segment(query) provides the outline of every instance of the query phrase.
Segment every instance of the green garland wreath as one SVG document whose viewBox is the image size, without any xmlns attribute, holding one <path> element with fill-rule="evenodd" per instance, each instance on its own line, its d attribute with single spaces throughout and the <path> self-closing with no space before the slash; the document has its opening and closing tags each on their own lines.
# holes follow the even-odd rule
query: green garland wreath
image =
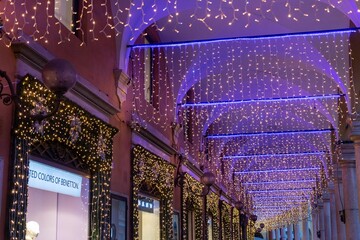
<svg viewBox="0 0 360 240">
<path fill-rule="evenodd" d="M 231 240 L 231 207 L 228 203 L 224 201 L 222 204 L 222 217 L 223 223 L 222 221 L 223 229 L 223 240 Z"/>
<path fill-rule="evenodd" d="M 116 129 L 88 113 L 74 103 L 68 100 L 62 101 L 59 109 L 56 114 L 40 123 L 41 131 L 36 131 L 34 120 L 28 116 L 40 104 L 49 110 L 54 106 L 55 99 L 55 95 L 51 92 L 39 81 L 32 76 L 26 75 L 18 85 L 17 90 L 19 107 L 15 114 L 15 133 L 13 141 L 14 150 L 12 166 L 11 187 L 10 191 L 11 195 L 9 214 L 9 238 L 13 240 L 25 239 L 28 189 L 29 161 L 28 157 L 32 146 L 37 143 L 42 142 L 58 142 L 71 149 L 79 156 L 80 160 L 88 169 L 90 173 L 92 190 L 91 189 L 90 235 L 91 239 L 108 239 L 110 232 L 110 182 L 112 155 L 113 136 L 117 133 Z M 72 128 L 70 119 L 75 116 L 81 123 L 81 130 L 76 133 L 76 140 L 72 135 Z M 101 150 L 99 147 L 99 139 L 101 139 Z"/>
<path fill-rule="evenodd" d="M 220 222 L 219 215 L 219 196 L 213 192 L 211 192 L 207 197 L 207 203 L 209 214 L 210 212 L 213 218 L 213 224 L 212 228 L 213 232 L 213 239 L 219 239 L 219 220 Z"/>
<path fill-rule="evenodd" d="M 193 211 L 195 219 L 195 239 L 202 239 L 202 206 L 203 204 L 200 195 L 202 191 L 202 184 L 189 175 L 185 173 L 185 183 L 183 189 L 183 204 L 182 202 L 183 210 L 182 225 L 183 233 L 182 240 L 188 240 L 187 218 L 189 211 Z"/>
<path fill-rule="evenodd" d="M 174 183 L 173 183 L 175 167 L 163 159 L 151 153 L 141 146 L 137 145 L 133 149 L 132 178 L 132 211 L 133 217 L 132 222 L 133 226 L 133 240 L 139 240 L 139 215 L 138 200 L 139 194 L 143 186 L 154 191 L 160 197 L 161 201 L 160 216 L 161 214 L 161 227 L 160 232 L 162 240 L 167 240 L 172 238 L 173 234 L 172 222 L 173 216 L 173 208 L 172 204 L 174 192 Z"/>
</svg>

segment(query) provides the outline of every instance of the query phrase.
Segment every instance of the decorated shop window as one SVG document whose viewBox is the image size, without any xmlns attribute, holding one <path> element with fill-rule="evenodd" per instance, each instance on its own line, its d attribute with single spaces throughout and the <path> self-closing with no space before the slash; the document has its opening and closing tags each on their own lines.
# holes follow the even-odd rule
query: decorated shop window
<svg viewBox="0 0 360 240">
<path fill-rule="evenodd" d="M 203 235 L 202 231 L 202 197 L 200 196 L 202 191 L 202 184 L 189 175 L 185 173 L 185 181 L 190 184 L 184 184 L 183 191 L 183 204 L 182 202 L 183 212 L 182 225 L 183 231 L 182 240 L 192 239 L 201 239 Z"/>
<path fill-rule="evenodd" d="M 142 221 L 143 213 L 147 208 L 150 212 L 150 202 L 152 201 L 151 205 L 152 211 L 159 211 L 159 230 L 160 238 L 156 239 L 167 240 L 173 238 L 173 210 L 172 205 L 174 190 L 174 183 L 173 183 L 175 167 L 163 159 L 153 154 L 140 146 L 133 147 L 133 163 L 132 180 L 133 184 L 132 189 L 133 193 L 132 204 L 132 211 L 133 239 L 136 240 L 140 239 L 147 240 L 147 237 L 142 235 L 144 228 L 147 228 L 146 223 Z M 146 200 L 149 203 L 146 205 Z M 150 196 L 157 196 L 155 197 L 148 197 Z"/>
<path fill-rule="evenodd" d="M 89 178 L 71 171 L 64 170 L 60 167 L 51 166 L 34 160 L 30 160 L 29 169 L 28 196 L 27 223 L 32 222 L 37 224 L 37 233 L 35 229 L 26 228 L 28 232 L 32 231 L 38 235 L 38 239 L 50 239 L 87 240 L 89 235 Z"/>
<path fill-rule="evenodd" d="M 85 111 L 73 102 L 66 100 L 62 101 L 56 114 L 51 117 L 41 121 L 35 121 L 30 115 L 50 112 L 54 106 L 56 96 L 47 89 L 41 82 L 30 76 L 26 76 L 19 82 L 17 91 L 19 107 L 16 112 L 14 129 L 13 152 L 12 172 L 10 176 L 11 184 L 10 188 L 9 229 L 9 239 L 25 239 L 27 222 L 30 227 L 37 228 L 36 222 L 27 218 L 28 194 L 31 198 L 32 193 L 29 189 L 29 181 L 34 173 L 29 160 L 29 154 L 86 173 L 88 177 L 85 185 L 90 186 L 88 201 L 84 195 L 81 199 L 85 201 L 85 205 L 89 205 L 88 239 L 110 239 L 110 178 L 112 158 L 112 139 L 117 130 Z M 68 180 L 65 185 L 75 186 L 76 181 Z M 77 185 L 83 195 L 83 183 Z M 30 210 L 32 203 L 30 198 Z M 28 213 L 30 218 L 32 213 Z"/>
</svg>

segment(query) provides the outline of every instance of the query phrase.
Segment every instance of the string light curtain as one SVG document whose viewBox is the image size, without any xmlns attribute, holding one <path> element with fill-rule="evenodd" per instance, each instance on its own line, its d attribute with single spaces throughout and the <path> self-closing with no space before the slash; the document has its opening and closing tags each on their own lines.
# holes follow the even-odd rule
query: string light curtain
<svg viewBox="0 0 360 240">
<path fill-rule="evenodd" d="M 206 0 L 185 2 L 181 1 L 159 0 L 148 1 L 142 0 L 119 1 L 103 0 L 96 1 L 92 0 L 80 1 L 78 9 L 71 8 L 69 14 L 77 18 L 76 22 L 72 23 L 76 28 L 69 31 L 60 21 L 58 13 L 60 0 L 50 1 L 9 0 L 0 3 L 0 16 L 4 21 L 4 30 L 9 34 L 10 42 L 22 37 L 22 32 L 26 32 L 33 40 L 48 43 L 54 28 L 58 35 L 58 43 L 63 43 L 71 40 L 70 35 L 77 31 L 80 38 L 80 44 L 84 45 L 87 36 L 91 40 L 97 40 L 102 36 L 109 38 L 129 31 L 129 36 L 139 36 L 146 27 L 154 23 L 157 29 L 161 31 L 168 29 L 175 33 L 183 32 L 190 28 L 204 27 L 210 31 L 219 31 L 213 26 L 215 21 L 231 29 L 235 29 L 239 27 L 246 29 L 264 22 L 287 23 L 295 24 L 311 20 L 315 23 L 326 21 L 332 13 L 336 13 L 336 9 L 341 11 L 351 19 L 356 20 L 358 11 L 356 7 L 358 0 L 345 1 L 341 0 L 310 0 L 305 4 L 301 2 L 289 0 L 283 1 L 265 0 L 261 1 L 219 0 L 214 1 Z M 132 37 L 129 41 L 135 41 Z M 73 1 L 68 1 L 69 5 Z"/>
<path fill-rule="evenodd" d="M 144 91 L 143 79 L 144 59 L 144 51 L 151 48 L 165 63 L 167 74 L 152 77 L 163 80 L 152 90 L 154 95 L 163 93 L 162 97 L 167 103 L 167 112 L 173 108 L 167 118 L 183 124 L 185 135 L 185 153 L 195 157 L 199 165 L 204 165 L 216 174 L 218 183 L 237 196 L 242 196 L 247 192 L 254 197 L 272 195 L 268 194 L 275 190 L 290 198 L 299 194 L 309 196 L 316 177 L 321 167 L 328 168 L 328 164 L 331 160 L 331 143 L 333 136 L 338 140 L 339 132 L 339 99 L 346 102 L 346 113 L 354 113 L 358 98 L 354 93 L 350 58 L 351 54 L 349 38 L 352 30 L 306 34 L 294 34 L 282 36 L 226 39 L 222 40 L 152 45 L 140 45 L 132 47 L 134 76 L 135 108 L 134 115 L 140 119 L 147 119 L 142 123 L 146 127 L 146 122 L 162 127 L 163 123 L 160 118 L 152 117 L 145 111 L 147 104 L 139 97 Z M 256 185 L 245 184 L 267 182 L 272 184 Z M 266 202 L 265 198 L 254 203 L 260 205 Z M 306 185 L 309 189 L 298 187 Z M 158 114 L 165 110 L 158 109 Z M 280 178 L 285 183 L 278 183 Z M 264 208 L 263 213 L 267 216 Z"/>
</svg>

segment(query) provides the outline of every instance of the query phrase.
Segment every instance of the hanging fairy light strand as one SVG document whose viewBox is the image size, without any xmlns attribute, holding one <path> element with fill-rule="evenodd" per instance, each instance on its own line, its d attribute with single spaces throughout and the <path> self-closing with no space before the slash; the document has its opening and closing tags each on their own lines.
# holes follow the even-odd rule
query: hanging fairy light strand
<svg viewBox="0 0 360 240">
<path fill-rule="evenodd" d="M 56 28 L 59 36 L 58 44 L 72 40 L 71 34 L 79 35 L 83 46 L 87 34 L 91 40 L 98 40 L 102 35 L 106 38 L 119 35 L 127 30 L 134 36 L 139 36 L 147 26 L 154 25 L 158 31 L 171 30 L 177 34 L 195 26 L 203 26 L 210 31 L 214 30 L 213 22 L 217 22 L 231 29 L 237 23 L 245 29 L 262 21 L 283 22 L 297 22 L 310 19 L 315 23 L 321 21 L 334 12 L 330 9 L 340 9 L 351 19 L 356 18 L 360 10 L 348 6 L 345 1 L 330 1 L 323 3 L 317 0 L 311 0 L 305 4 L 295 1 L 283 1 L 265 0 L 258 2 L 254 1 L 224 0 L 213 1 L 207 0 L 196 1 L 185 4 L 177 1 L 165 0 L 146 1 L 142 0 L 132 0 L 127 3 L 119 1 L 102 0 L 98 1 L 84 0 L 80 6 L 72 5 L 70 1 L 62 2 L 58 0 L 54 2 L 48 1 L 10 0 L 0 4 L 0 17 L 5 19 L 4 29 L 10 36 L 10 42 L 22 38 L 22 32 L 26 32 L 35 41 L 49 42 L 50 36 Z M 60 9 L 69 18 L 64 21 L 65 16 L 60 16 L 55 12 Z M 75 21 L 67 27 L 67 22 L 72 21 L 74 16 Z"/>
<path fill-rule="evenodd" d="M 322 187 L 314 182 L 314 177 L 326 180 L 327 170 L 323 171 L 332 157 L 331 146 L 333 136 L 338 137 L 339 99 L 347 104 L 358 96 L 349 94 L 354 85 L 349 81 L 350 65 L 344 59 L 349 56 L 349 32 L 341 32 L 247 39 L 234 39 L 227 41 L 200 42 L 175 45 L 151 45 L 132 48 L 134 72 L 134 119 L 146 119 L 141 123 L 145 128 L 147 124 L 161 128 L 172 118 L 183 126 L 185 140 L 184 153 L 193 157 L 198 165 L 202 165 L 216 174 L 216 181 L 224 186 L 233 196 L 241 196 L 252 209 L 263 204 L 277 195 L 270 190 L 280 191 L 283 198 L 281 202 L 289 201 L 294 197 L 301 195 L 301 202 L 307 202 L 314 188 L 319 192 Z M 166 107 L 157 109 L 144 99 L 144 55 L 149 49 L 155 53 L 160 51 L 166 64 L 168 76 L 154 76 L 154 80 L 161 79 L 162 84 L 157 85 L 152 94 L 156 96 L 163 91 L 162 102 L 166 101 Z M 275 218 L 270 221 L 281 221 L 298 215 L 291 211 L 284 217 Z M 271 219 L 267 214 L 259 211 L 259 216 Z M 300 169 L 294 174 L 288 174 L 289 169 Z M 280 178 L 284 183 L 275 184 Z M 274 184 L 262 184 L 262 182 L 274 182 Z M 246 174 L 235 174 L 235 172 L 246 172 Z M 352 107 L 347 107 L 345 111 L 350 111 Z M 199 102 L 205 106 L 196 106 Z M 304 187 L 310 189 L 303 192 Z M 149 111 L 156 114 L 149 115 Z"/>
</svg>

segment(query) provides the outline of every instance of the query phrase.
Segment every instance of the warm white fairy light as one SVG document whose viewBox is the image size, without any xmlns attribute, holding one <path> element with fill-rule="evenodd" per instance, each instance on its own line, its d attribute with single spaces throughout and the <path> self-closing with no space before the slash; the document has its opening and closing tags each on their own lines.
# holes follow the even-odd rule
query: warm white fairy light
<svg viewBox="0 0 360 240">
<path fill-rule="evenodd" d="M 316 184 L 316 179 L 328 179 L 323 167 L 329 165 L 331 148 L 332 135 L 337 133 L 338 111 L 338 98 L 332 99 L 324 97 L 312 98 L 311 96 L 326 96 L 330 94 L 339 94 L 339 87 L 344 95 L 340 99 L 349 99 L 353 86 L 349 79 L 350 71 L 346 58 L 349 53 L 349 32 L 315 35 L 301 35 L 273 38 L 247 39 L 163 46 L 149 46 L 154 51 L 162 51 L 160 56 L 166 64 L 168 75 L 154 76 L 165 84 L 156 85 L 155 95 L 162 92 L 161 101 L 166 102 L 167 109 L 177 109 L 172 112 L 162 112 L 160 119 L 155 116 L 149 118 L 146 112 L 148 107 L 142 98 L 143 49 L 135 47 L 132 52 L 134 68 L 135 104 L 136 115 L 150 123 L 160 127 L 164 127 L 164 115 L 169 121 L 173 117 L 184 126 L 186 154 L 194 157 L 199 165 L 204 165 L 217 175 L 217 182 L 221 183 L 229 192 L 246 197 L 247 204 L 253 208 L 260 206 L 279 196 L 269 193 L 273 190 L 281 191 L 282 199 L 277 202 L 286 202 L 298 196 L 297 204 L 307 202 L 314 188 L 318 190 L 322 187 Z M 244 104 L 216 104 L 200 107 L 181 107 L 187 103 L 210 103 L 220 101 L 227 102 L 254 99 Z M 270 221 L 288 220 L 297 215 L 292 208 L 282 217 L 278 217 Z M 253 156 L 248 158 L 226 159 L 226 156 L 239 155 L 255 155 L 268 154 L 265 158 Z M 227 138 L 206 138 L 206 135 L 222 135 L 244 133 L 244 135 Z M 308 99 L 298 99 L 293 101 L 267 100 L 281 97 L 296 98 L 300 96 L 310 96 Z M 294 132 L 285 134 L 245 134 L 261 132 L 277 132 L 281 130 Z M 276 169 L 304 169 L 296 174 L 290 174 L 286 171 L 276 171 Z M 258 207 L 258 213 L 266 219 L 270 217 Z M 316 133 L 310 130 L 328 129 L 333 127 L 335 131 L 320 131 Z M 237 171 L 250 172 L 252 174 L 232 174 Z M 304 154 L 314 152 L 323 154 Z"/>
<path fill-rule="evenodd" d="M 177 0 L 155 0 L 151 1 L 137 0 L 131 0 L 127 5 L 118 1 L 101 0 L 101 1 L 86 0 L 81 3 L 79 14 L 77 22 L 77 34 L 81 40 L 81 46 L 85 43 L 84 35 L 88 32 L 90 40 L 99 40 L 99 33 L 107 38 L 112 36 L 114 30 L 116 36 L 122 33 L 124 27 L 129 29 L 132 36 L 142 34 L 138 31 L 152 24 L 160 31 L 168 28 L 177 33 L 181 33 L 182 19 L 191 19 L 189 27 L 193 26 L 195 22 L 200 22 L 210 31 L 214 29 L 213 21 L 220 21 L 231 28 L 237 22 L 242 22 L 244 29 L 265 20 L 280 22 L 292 21 L 296 22 L 311 17 L 316 21 L 322 21 L 322 15 L 332 13 L 332 9 L 339 9 L 350 18 L 355 18 L 360 10 L 349 8 L 344 1 L 331 0 L 327 2 L 315 0 L 305 3 L 289 0 L 283 2 L 275 0 L 252 1 L 226 0 L 204 0 L 187 3 L 193 5 L 191 10 L 183 11 L 187 9 L 186 4 L 179 4 Z M 58 27 L 59 43 L 70 40 L 69 34 L 75 34 L 62 26 L 52 13 L 50 1 L 10 0 L 0 4 L 0 16 L 5 19 L 5 28 L 13 41 L 22 36 L 18 33 L 24 30 L 36 41 L 48 42 L 48 37 L 53 26 Z M 46 21 L 46 27 L 41 25 Z M 164 16 L 167 20 L 161 21 Z M 324 2 L 327 6 L 323 7 Z"/>
</svg>

